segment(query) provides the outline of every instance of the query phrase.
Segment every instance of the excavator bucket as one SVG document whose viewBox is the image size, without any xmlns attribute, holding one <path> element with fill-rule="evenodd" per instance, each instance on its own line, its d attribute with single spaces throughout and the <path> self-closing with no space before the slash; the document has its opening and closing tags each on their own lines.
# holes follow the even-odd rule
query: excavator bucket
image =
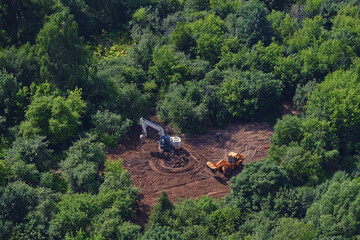
<svg viewBox="0 0 360 240">
<path fill-rule="evenodd" d="M 207 162 L 207 166 L 212 170 L 215 171 L 217 170 L 217 166 L 213 163 L 211 162 Z"/>
</svg>

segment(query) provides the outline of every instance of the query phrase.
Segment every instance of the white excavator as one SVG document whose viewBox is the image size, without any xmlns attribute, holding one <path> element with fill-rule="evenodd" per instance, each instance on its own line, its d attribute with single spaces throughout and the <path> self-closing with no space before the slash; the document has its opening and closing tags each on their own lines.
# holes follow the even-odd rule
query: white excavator
<svg viewBox="0 0 360 240">
<path fill-rule="evenodd" d="M 160 136 L 160 140 L 158 141 L 159 145 L 159 148 L 161 152 L 169 151 L 174 152 L 174 149 L 180 147 L 181 143 L 181 139 L 180 138 L 176 136 L 170 137 L 165 134 L 165 131 L 163 127 L 149 120 L 142 117 L 140 119 L 140 124 L 142 128 L 142 135 L 141 133 L 140 138 L 143 142 L 147 136 L 147 128 L 148 126 L 153 128 L 153 129 L 157 130 Z"/>
</svg>

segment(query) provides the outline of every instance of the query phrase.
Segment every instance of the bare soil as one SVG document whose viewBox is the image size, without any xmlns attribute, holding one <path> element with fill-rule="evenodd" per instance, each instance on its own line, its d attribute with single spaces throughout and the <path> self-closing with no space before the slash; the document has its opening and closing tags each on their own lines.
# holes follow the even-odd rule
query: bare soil
<svg viewBox="0 0 360 240">
<path fill-rule="evenodd" d="M 141 142 L 139 136 L 141 132 L 140 126 L 134 128 L 125 142 L 116 148 L 111 150 L 107 157 L 110 159 L 122 158 L 125 166 L 131 176 L 133 185 L 141 189 L 141 196 L 137 208 L 138 213 L 136 222 L 142 225 L 146 222 L 151 207 L 156 203 L 161 192 L 165 190 L 173 202 L 180 198 L 196 198 L 206 194 L 214 198 L 223 197 L 230 192 L 230 177 L 226 177 L 219 172 L 213 173 L 207 168 L 206 161 L 216 162 L 225 158 L 229 152 L 240 152 L 244 157 L 244 164 L 265 158 L 270 145 L 270 138 L 273 133 L 273 129 L 268 123 L 238 123 L 228 125 L 225 129 L 209 129 L 206 134 L 193 136 L 180 134 L 182 147 L 173 153 L 167 152 L 162 155 L 159 151 L 158 144 L 159 135 L 154 131 L 148 131 L 148 137 L 145 142 Z M 177 135 L 171 129 L 165 127 L 167 134 L 171 136 Z M 220 133 L 219 142 L 216 142 L 216 132 Z M 151 121 L 158 122 L 156 117 L 152 117 Z M 232 173 L 232 175 L 236 175 L 239 171 Z"/>
</svg>

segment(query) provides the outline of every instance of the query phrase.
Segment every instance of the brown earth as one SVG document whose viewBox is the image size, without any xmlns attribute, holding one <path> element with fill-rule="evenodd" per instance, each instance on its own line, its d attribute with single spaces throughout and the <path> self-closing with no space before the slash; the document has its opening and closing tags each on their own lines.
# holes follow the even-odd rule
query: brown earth
<svg viewBox="0 0 360 240">
<path fill-rule="evenodd" d="M 216 162 L 225 158 L 230 151 L 239 152 L 245 157 L 244 163 L 259 160 L 267 156 L 267 152 L 270 146 L 270 138 L 273 133 L 273 129 L 268 123 L 238 123 L 229 125 L 224 129 L 219 130 L 213 129 L 208 130 L 206 134 L 194 136 L 180 134 L 182 147 L 173 153 L 160 154 L 157 141 L 160 136 L 149 128 L 148 137 L 145 142 L 141 142 L 139 136 L 141 132 L 140 126 L 134 128 L 127 140 L 117 148 L 110 151 L 107 158 L 112 159 L 122 158 L 125 166 L 131 176 L 133 185 L 141 189 L 141 197 L 138 206 L 138 223 L 142 225 L 146 222 L 147 216 L 151 207 L 156 203 L 161 192 L 165 190 L 172 202 L 179 198 L 195 198 L 205 195 L 215 198 L 224 196 L 230 192 L 230 179 L 218 172 L 214 174 L 207 168 L 206 161 Z M 165 127 L 166 131 L 170 136 L 174 136 L 173 131 Z M 220 141 L 216 142 L 215 133 L 220 132 Z M 156 117 L 152 117 L 151 120 L 157 122 Z"/>
</svg>

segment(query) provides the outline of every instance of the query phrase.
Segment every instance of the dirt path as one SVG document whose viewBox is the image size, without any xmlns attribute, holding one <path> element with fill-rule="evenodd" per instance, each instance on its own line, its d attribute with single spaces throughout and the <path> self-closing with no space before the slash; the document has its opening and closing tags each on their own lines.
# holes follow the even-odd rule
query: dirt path
<svg viewBox="0 0 360 240">
<path fill-rule="evenodd" d="M 180 135 L 182 142 L 182 148 L 174 155 L 166 155 L 165 158 L 159 154 L 157 141 L 159 136 L 154 132 L 150 134 L 143 144 L 139 138 L 141 132 L 140 126 L 133 131 L 130 138 L 126 142 L 117 148 L 110 151 L 108 158 L 113 159 L 122 158 L 124 162 L 124 167 L 129 171 L 134 185 L 141 189 L 142 196 L 139 205 L 140 210 L 145 218 L 151 207 L 156 204 L 161 191 L 165 190 L 173 202 L 178 198 L 195 198 L 204 195 L 208 195 L 215 198 L 224 196 L 230 192 L 230 183 L 229 178 L 226 178 L 220 173 L 213 174 L 206 166 L 207 161 L 215 162 L 226 157 L 230 151 L 242 153 L 245 159 L 245 163 L 258 160 L 266 157 L 270 146 L 269 142 L 273 131 L 272 127 L 265 123 L 244 123 L 242 124 L 230 124 L 223 130 L 219 130 L 220 136 L 220 140 L 218 144 L 215 137 L 216 129 L 209 130 L 207 134 L 196 136 Z M 169 129 L 166 129 L 169 135 L 175 135 L 170 133 Z"/>
</svg>

